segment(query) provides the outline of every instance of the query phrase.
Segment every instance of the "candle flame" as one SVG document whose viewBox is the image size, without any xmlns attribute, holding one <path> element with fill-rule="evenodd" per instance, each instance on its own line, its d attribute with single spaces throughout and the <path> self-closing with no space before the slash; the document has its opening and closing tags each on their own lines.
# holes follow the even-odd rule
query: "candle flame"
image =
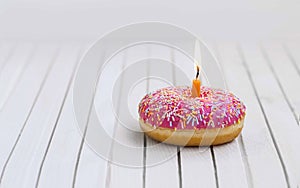
<svg viewBox="0 0 300 188">
<path fill-rule="evenodd" d="M 194 63 L 196 67 L 196 79 L 198 79 L 200 73 L 201 61 L 201 53 L 200 44 L 198 40 L 196 38 L 195 42 L 194 51 Z"/>
</svg>

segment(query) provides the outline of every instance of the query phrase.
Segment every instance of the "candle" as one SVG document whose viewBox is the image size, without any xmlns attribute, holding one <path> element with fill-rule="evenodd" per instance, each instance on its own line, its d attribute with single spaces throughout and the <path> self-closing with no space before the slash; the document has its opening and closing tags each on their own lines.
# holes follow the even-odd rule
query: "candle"
<svg viewBox="0 0 300 188">
<path fill-rule="evenodd" d="M 192 97 L 200 97 L 200 90 L 201 82 L 199 78 L 199 66 L 197 66 L 197 70 L 196 77 L 197 78 L 193 79 L 192 86 Z"/>
</svg>

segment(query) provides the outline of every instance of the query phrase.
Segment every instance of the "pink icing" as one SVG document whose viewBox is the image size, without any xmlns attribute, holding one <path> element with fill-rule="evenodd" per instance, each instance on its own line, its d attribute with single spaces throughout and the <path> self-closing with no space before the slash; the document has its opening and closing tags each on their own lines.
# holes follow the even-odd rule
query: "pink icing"
<svg viewBox="0 0 300 188">
<path fill-rule="evenodd" d="M 160 89 L 146 95 L 141 101 L 139 105 L 139 114 L 141 119 L 145 122 L 155 127 L 160 127 L 176 129 L 192 129 L 215 128 L 223 128 L 240 122 L 240 121 L 245 115 L 246 107 L 238 98 L 231 93 L 223 90 L 210 88 L 205 86 L 201 86 L 201 93 L 200 97 L 194 98 L 191 97 L 191 88 L 186 86 L 180 87 L 169 87 Z"/>
</svg>

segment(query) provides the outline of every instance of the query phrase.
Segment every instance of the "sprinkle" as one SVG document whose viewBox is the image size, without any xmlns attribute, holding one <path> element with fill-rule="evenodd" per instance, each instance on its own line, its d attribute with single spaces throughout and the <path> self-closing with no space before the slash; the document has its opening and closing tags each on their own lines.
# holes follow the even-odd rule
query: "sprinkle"
<svg viewBox="0 0 300 188">
<path fill-rule="evenodd" d="M 191 91 L 190 87 L 183 86 L 185 87 L 169 87 L 160 89 L 150 93 L 143 98 L 139 104 L 138 109 L 140 117 L 154 126 L 165 127 L 173 127 L 174 123 L 178 124 L 182 129 L 186 128 L 189 129 L 193 128 L 220 127 L 224 127 L 232 125 L 232 123 L 240 122 L 243 116 L 245 116 L 245 106 L 240 100 L 231 93 L 222 90 L 209 88 L 204 86 L 201 87 L 201 97 L 196 99 L 191 97 Z M 213 117 L 215 121 L 212 121 Z"/>
<path fill-rule="evenodd" d="M 203 115 L 199 114 L 200 121 L 202 121 L 202 116 Z M 197 123 L 198 123 L 198 122 L 197 121 Z"/>
<path fill-rule="evenodd" d="M 192 117 L 190 116 L 189 115 L 187 122 L 188 123 L 191 121 Z"/>
</svg>

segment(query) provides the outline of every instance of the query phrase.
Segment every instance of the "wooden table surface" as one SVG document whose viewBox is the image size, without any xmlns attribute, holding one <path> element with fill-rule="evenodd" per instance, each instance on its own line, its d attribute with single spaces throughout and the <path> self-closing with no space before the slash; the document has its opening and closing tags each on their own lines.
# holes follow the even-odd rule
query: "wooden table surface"
<svg viewBox="0 0 300 188">
<path fill-rule="evenodd" d="M 151 187 L 218 187 L 222 188 L 245 187 L 288 187 L 295 188 L 300 186 L 300 129 L 299 125 L 300 117 L 300 43 L 294 42 L 277 43 L 273 42 L 264 42 L 260 44 L 244 43 L 214 43 L 210 45 L 218 58 L 224 73 L 228 89 L 241 98 L 247 106 L 247 114 L 244 128 L 240 136 L 232 142 L 228 144 L 201 149 L 197 148 L 184 148 L 179 151 L 177 147 L 161 144 L 157 147 L 163 153 L 175 153 L 174 157 L 150 168 L 147 164 L 158 156 L 146 147 L 155 143 L 141 133 L 135 134 L 118 125 L 114 119 L 110 125 L 114 137 L 125 143 L 144 148 L 139 152 L 134 154 L 145 166 L 141 168 L 133 168 L 116 165 L 98 156 L 85 142 L 77 126 L 72 102 L 73 80 L 79 60 L 88 45 L 80 43 L 69 43 L 55 44 L 46 42 L 42 43 L 9 42 L 3 41 L 0 45 L 0 187 L 50 187 Z M 135 113 L 136 107 L 142 95 L 157 88 L 165 86 L 162 82 L 149 81 L 140 86 L 138 92 L 130 97 L 132 101 L 130 109 Z M 167 67 L 161 67 L 166 76 L 176 80 L 176 72 Z M 126 60 L 122 55 L 114 61 L 128 62 L 133 52 L 128 52 Z M 152 64 L 145 71 L 146 75 L 157 69 Z M 181 58 L 171 53 L 170 57 L 172 61 L 179 62 Z M 114 69 L 120 69 L 121 64 L 116 63 Z M 107 118 L 114 117 L 107 113 Z"/>
</svg>

